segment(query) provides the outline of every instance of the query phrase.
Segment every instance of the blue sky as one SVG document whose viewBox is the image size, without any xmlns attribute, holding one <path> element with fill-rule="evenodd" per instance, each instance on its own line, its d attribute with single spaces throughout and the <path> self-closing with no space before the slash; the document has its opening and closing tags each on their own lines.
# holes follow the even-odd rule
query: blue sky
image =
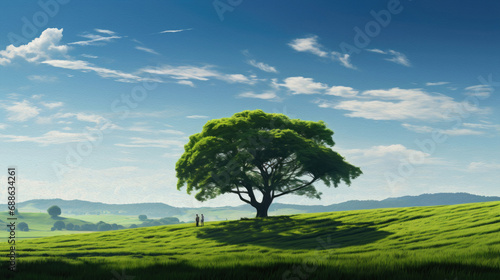
<svg viewBox="0 0 500 280">
<path fill-rule="evenodd" d="M 490 0 L 479 5 L 473 1 L 440 1 L 431 5 L 421 1 L 280 1 L 129 1 L 91 1 L 43 0 L 38 3 L 34 1 L 1 1 L 0 6 L 0 169 L 15 164 L 19 169 L 19 201 L 40 198 L 79 199 L 112 203 L 158 202 L 178 206 L 216 206 L 241 204 L 235 196 L 228 195 L 203 203 L 176 189 L 175 164 L 191 134 L 197 133 L 208 120 L 230 116 L 244 110 L 260 109 L 272 113 L 284 113 L 293 118 L 326 122 L 334 132 L 335 149 L 365 172 L 348 187 L 343 185 L 336 189 L 316 185 L 324 193 L 321 201 L 291 195 L 280 198 L 275 202 L 325 205 L 355 199 L 363 200 L 441 192 L 467 192 L 483 195 L 499 195 L 500 153 L 498 147 L 500 135 L 500 69 L 499 3 Z"/>
</svg>

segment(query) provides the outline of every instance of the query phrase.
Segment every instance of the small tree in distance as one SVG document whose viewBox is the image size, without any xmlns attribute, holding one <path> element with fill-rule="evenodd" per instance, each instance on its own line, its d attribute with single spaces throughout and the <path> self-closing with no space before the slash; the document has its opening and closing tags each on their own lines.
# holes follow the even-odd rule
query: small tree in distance
<svg viewBox="0 0 500 280">
<path fill-rule="evenodd" d="M 23 222 L 22 222 L 18 224 L 18 229 L 22 231 L 29 231 L 29 227 L 27 223 Z"/>
<path fill-rule="evenodd" d="M 144 221 L 147 220 L 147 216 L 145 215 L 139 215 L 138 217 L 140 221 Z"/>
<path fill-rule="evenodd" d="M 65 228 L 65 223 L 62 221 L 56 221 L 53 226 L 54 228 L 58 230 L 63 230 L 61 229 Z"/>
<path fill-rule="evenodd" d="M 52 217 L 53 217 L 53 218 L 58 216 L 62 214 L 61 208 L 55 205 L 52 206 L 47 209 L 48 214 Z"/>
</svg>

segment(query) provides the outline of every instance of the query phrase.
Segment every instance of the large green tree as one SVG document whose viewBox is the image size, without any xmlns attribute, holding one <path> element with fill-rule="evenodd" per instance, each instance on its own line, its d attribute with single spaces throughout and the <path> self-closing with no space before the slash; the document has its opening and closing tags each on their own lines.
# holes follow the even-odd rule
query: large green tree
<svg viewBox="0 0 500 280">
<path fill-rule="evenodd" d="M 282 114 L 269 114 L 259 110 L 236 113 L 232 117 L 212 120 L 206 123 L 201 132 L 191 136 L 183 154 L 176 164 L 176 169 L 178 180 L 177 186 L 179 190 L 186 184 L 188 194 L 195 191 L 197 200 L 202 201 L 214 198 L 221 194 L 234 193 L 243 201 L 257 209 L 257 217 L 267 217 L 269 207 L 274 199 L 289 194 L 301 195 L 321 199 L 321 193 L 317 191 L 313 184 L 320 181 L 329 186 L 338 186 L 342 181 L 349 185 L 353 179 L 362 174 L 361 169 L 350 164 L 331 148 L 334 144 L 332 137 L 333 133 L 322 121 L 316 122 L 289 118 Z"/>
</svg>

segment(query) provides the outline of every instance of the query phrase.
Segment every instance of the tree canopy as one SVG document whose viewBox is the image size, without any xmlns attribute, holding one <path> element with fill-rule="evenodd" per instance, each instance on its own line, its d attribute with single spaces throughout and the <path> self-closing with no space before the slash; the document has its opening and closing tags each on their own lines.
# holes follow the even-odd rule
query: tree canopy
<svg viewBox="0 0 500 280">
<path fill-rule="evenodd" d="M 289 118 L 282 114 L 269 114 L 259 110 L 236 113 L 231 117 L 207 121 L 200 133 L 190 136 L 189 141 L 184 147 L 185 151 L 176 164 L 176 169 L 178 180 L 177 186 L 179 190 L 186 185 L 188 194 L 195 191 L 197 200 L 204 201 L 228 193 L 234 193 L 243 201 L 257 208 L 257 217 L 266 217 L 268 209 L 274 199 L 289 194 L 302 195 L 312 198 L 321 198 L 321 193 L 317 191 L 313 184 L 320 181 L 326 185 L 337 187 L 342 181 L 350 186 L 351 180 L 362 174 L 360 168 L 353 166 L 331 148 L 335 144 L 332 138 L 333 131 L 327 128 L 323 121 L 315 122 Z"/>
<path fill-rule="evenodd" d="M 59 207 L 55 205 L 52 206 L 47 209 L 48 214 L 53 217 L 57 217 L 57 216 L 61 215 L 62 212 L 60 207 Z"/>
</svg>

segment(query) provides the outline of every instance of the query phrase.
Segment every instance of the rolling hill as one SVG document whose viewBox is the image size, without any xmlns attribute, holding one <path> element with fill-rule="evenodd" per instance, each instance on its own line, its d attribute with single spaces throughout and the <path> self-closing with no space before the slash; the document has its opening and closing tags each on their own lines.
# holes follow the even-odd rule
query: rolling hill
<svg viewBox="0 0 500 280">
<path fill-rule="evenodd" d="M 41 212 L 46 213 L 46 209 L 53 205 L 57 205 L 63 209 L 63 215 L 93 215 L 106 214 L 136 216 L 144 214 L 151 218 L 172 217 L 176 217 L 183 221 L 192 221 L 195 213 L 204 213 L 208 220 L 214 221 L 219 220 L 233 220 L 242 217 L 251 217 L 255 216 L 255 210 L 249 205 L 217 207 L 189 208 L 176 207 L 161 203 L 114 204 L 76 200 L 48 199 L 38 199 L 18 203 L 19 212 Z M 304 213 L 312 213 L 368 209 L 421 206 L 450 205 L 469 203 L 495 201 L 500 201 L 500 197 L 490 196 L 482 196 L 465 193 L 439 193 L 435 194 L 424 194 L 417 196 L 407 196 L 395 198 L 390 198 L 379 201 L 375 200 L 367 200 L 363 201 L 357 200 L 324 206 L 320 205 L 301 205 L 273 203 L 269 210 L 269 215 L 280 215 Z M 0 208 L 7 208 L 4 203 Z"/>
<path fill-rule="evenodd" d="M 402 279 L 467 279 L 496 280 L 500 274 L 500 201 L 446 206 L 393 208 L 305 214 L 236 221 L 211 222 L 202 227 L 185 224 L 113 231 L 109 232 L 60 236 L 21 241 L 18 245 L 18 271 L 14 274 L 7 272 L 7 262 L 0 262 L 0 274 L 6 279 L 16 276 L 20 279 L 108 279 L 152 279 L 378 279 L 383 280 Z M 0 244 L 1 252 L 8 252 L 8 244 Z"/>
</svg>

